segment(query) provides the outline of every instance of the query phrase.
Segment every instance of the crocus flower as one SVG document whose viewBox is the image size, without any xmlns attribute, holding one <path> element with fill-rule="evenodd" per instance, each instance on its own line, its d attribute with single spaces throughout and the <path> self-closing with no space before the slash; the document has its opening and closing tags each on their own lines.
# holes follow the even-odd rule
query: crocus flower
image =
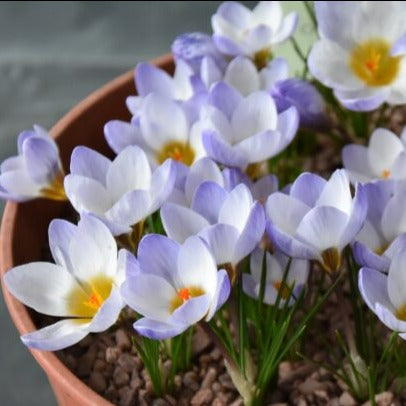
<svg viewBox="0 0 406 406">
<path fill-rule="evenodd" d="M 226 271 L 222 269 L 218 272 L 214 258 L 204 242 L 198 237 L 190 237 L 181 245 L 164 236 L 149 234 L 142 239 L 138 251 L 138 261 L 133 257 L 132 261 L 127 268 L 126 279 L 121 289 L 122 297 L 127 304 L 144 317 L 134 323 L 135 330 L 140 334 L 153 339 L 165 339 L 178 335 L 191 326 L 202 320 L 209 321 L 228 298 L 230 291 L 230 282 Z"/>
<path fill-rule="evenodd" d="M 18 141 L 18 155 L 8 158 L 1 164 L 0 185 L 0 198 L 7 199 L 19 202 L 27 201 L 39 197 L 43 197 L 55 200 L 66 200 L 66 197 L 63 186 L 63 180 L 64 174 L 60 160 L 58 147 L 55 142 L 49 135 L 47 131 L 38 125 L 34 125 L 33 130 L 26 130 L 19 134 Z"/>
<path fill-rule="evenodd" d="M 216 259 L 218 265 L 226 264 L 233 269 L 245 257 L 250 254 L 263 236 L 265 225 L 265 219 L 263 207 L 259 202 L 255 202 L 247 186 L 242 183 L 229 192 L 214 182 L 204 182 L 199 186 L 194 195 L 192 207 L 190 208 L 171 203 L 164 204 L 160 212 L 163 225 L 166 232 L 169 237 L 180 243 L 184 242 L 189 236 L 198 235 L 205 240 L 210 247 Z"/>
<path fill-rule="evenodd" d="M 25 345 L 36 349 L 55 351 L 73 345 L 90 333 L 104 331 L 115 323 L 124 305 L 119 292 L 119 288 L 123 280 L 126 255 L 124 250 L 120 251 L 118 260 L 116 242 L 106 226 L 94 217 L 84 216 L 76 226 L 64 220 L 53 220 L 49 227 L 49 244 L 55 263 L 35 262 L 13 268 L 5 276 L 5 282 L 8 289 L 18 300 L 39 312 L 52 316 L 65 318 L 44 328 L 27 334 L 21 337 Z"/>
<path fill-rule="evenodd" d="M 406 179 L 406 152 L 405 148 L 406 142 L 406 128 L 404 129 L 400 138 L 390 131 L 382 128 L 379 128 L 374 130 L 369 140 L 369 144 L 367 147 L 362 145 L 352 144 L 346 145 L 342 151 L 342 158 L 344 167 L 348 170 L 350 178 L 353 183 L 358 182 L 364 183 L 381 179 L 390 179 L 399 180 Z"/>
<path fill-rule="evenodd" d="M 109 144 L 116 152 L 120 152 L 123 147 L 130 145 L 139 145 L 146 153 L 152 166 L 156 166 L 162 164 L 166 159 L 170 158 L 185 165 L 190 166 L 193 162 L 206 154 L 201 141 L 201 134 L 191 131 L 191 124 L 188 116 L 183 106 L 165 96 L 154 93 L 150 93 L 144 100 L 136 123 L 131 124 L 118 121 L 111 121 L 105 125 L 105 135 Z"/>
<path fill-rule="evenodd" d="M 253 59 L 258 67 L 262 67 L 266 65 L 271 55 L 271 50 L 273 46 L 286 40 L 292 35 L 297 25 L 297 13 L 293 12 L 283 18 L 281 4 L 277 1 L 260 1 L 252 11 L 241 4 L 233 1 L 228 1 L 221 4 L 216 13 L 212 18 L 213 39 L 217 47 L 222 53 L 233 56 L 240 55 L 244 55 Z"/>
<path fill-rule="evenodd" d="M 278 251 L 273 254 L 269 253 L 258 248 L 251 254 L 250 261 L 250 273 L 243 273 L 243 290 L 249 296 L 255 299 L 259 298 L 263 261 L 263 256 L 266 255 L 266 276 L 263 302 L 269 305 L 275 304 L 278 294 L 280 298 L 280 306 L 284 306 L 286 300 L 290 295 L 289 306 L 293 305 L 297 296 L 307 281 L 309 272 L 309 261 L 297 259 L 293 259 L 288 269 L 289 257 Z M 283 280 L 285 271 L 288 271 L 285 281 Z"/>
<path fill-rule="evenodd" d="M 201 32 L 191 32 L 189 33 L 184 33 L 175 38 L 171 48 L 174 56 L 176 60 L 183 60 L 193 69 L 194 74 L 200 74 L 202 62 L 205 58 L 210 58 L 211 60 L 218 69 L 223 69 L 227 63 L 224 57 L 215 46 L 211 36 Z"/>
<path fill-rule="evenodd" d="M 354 256 L 359 265 L 385 272 L 389 269 L 391 259 L 399 250 L 403 250 L 406 246 L 406 217 L 404 208 L 404 204 L 406 197 L 406 191 L 400 191 L 393 194 L 394 187 L 392 183 L 382 182 L 365 184 L 364 189 L 368 203 L 368 212 L 364 226 L 356 237 L 353 246 L 353 250 Z"/>
<path fill-rule="evenodd" d="M 278 116 L 275 104 L 271 96 L 265 90 L 252 93 L 244 99 L 236 90 L 224 83 L 219 83 L 213 86 L 209 96 L 209 105 L 201 109 L 201 123 L 196 123 L 195 128 L 198 124 L 202 130 L 202 141 L 208 156 L 224 165 L 245 169 L 250 163 L 257 163 L 273 157 L 283 150 L 292 140 L 297 131 L 299 120 L 298 112 L 295 107 L 291 107 Z"/>
<path fill-rule="evenodd" d="M 394 105 L 406 103 L 406 38 L 405 32 L 406 16 L 406 4 L 402 2 L 378 2 L 374 1 L 348 2 L 316 1 L 315 8 L 319 33 L 321 39 L 313 45 L 308 61 L 308 65 L 311 72 L 320 82 L 334 90 L 334 94 L 346 108 L 353 110 L 367 111 L 375 109 L 384 102 Z"/>
<path fill-rule="evenodd" d="M 359 289 L 364 300 L 368 306 L 389 329 L 399 332 L 400 337 L 406 340 L 406 291 L 405 287 L 406 281 L 406 252 L 402 251 L 396 254 L 392 261 L 387 275 L 376 270 L 368 268 L 362 268 L 359 273 L 359 279 L 358 281 Z"/>
<path fill-rule="evenodd" d="M 272 194 L 268 199 L 266 205 L 266 213 L 268 218 L 267 229 L 271 241 L 285 254 L 294 258 L 318 260 L 327 272 L 336 272 L 341 267 L 341 253 L 344 247 L 352 241 L 363 225 L 367 211 L 367 203 L 365 193 L 362 185 L 357 185 L 355 197 L 352 197 L 349 181 L 345 170 L 336 170 L 328 182 L 315 174 L 305 173 L 299 176 L 290 188 L 289 194 L 278 192 Z"/>
<path fill-rule="evenodd" d="M 126 234 L 132 232 L 132 227 L 141 222 L 148 216 L 158 210 L 171 192 L 175 181 L 175 168 L 169 159 L 152 172 L 145 153 L 138 146 L 128 146 L 112 162 L 97 152 L 85 147 L 78 147 L 73 151 L 71 159 L 71 173 L 65 177 L 65 188 L 67 196 L 75 209 L 80 213 L 90 213 L 96 216 L 106 224 L 114 235 Z"/>
</svg>

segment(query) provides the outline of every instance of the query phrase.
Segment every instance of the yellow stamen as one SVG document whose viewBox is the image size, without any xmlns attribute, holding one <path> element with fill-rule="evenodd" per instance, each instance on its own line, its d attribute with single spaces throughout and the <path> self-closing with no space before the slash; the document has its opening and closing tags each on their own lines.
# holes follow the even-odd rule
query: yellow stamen
<svg viewBox="0 0 406 406">
<path fill-rule="evenodd" d="M 281 298 L 285 300 L 287 299 L 290 293 L 291 289 L 286 283 L 282 283 L 282 281 L 275 281 L 277 282 L 273 282 L 273 286 L 278 292 Z"/>
<path fill-rule="evenodd" d="M 170 158 L 189 166 L 194 162 L 195 155 L 194 151 L 188 143 L 184 143 L 177 141 L 171 141 L 163 146 L 161 150 L 157 152 L 156 158 L 159 164 L 162 164 L 165 160 Z"/>
<path fill-rule="evenodd" d="M 350 67 L 356 76 L 369 86 L 385 86 L 390 84 L 397 78 L 400 68 L 401 57 L 392 57 L 390 54 L 391 45 L 383 39 L 376 38 L 357 45 L 352 51 L 349 60 Z"/>
<path fill-rule="evenodd" d="M 322 265 L 323 269 L 329 273 L 333 273 L 338 271 L 341 267 L 341 256 L 337 248 L 333 247 L 327 249 L 322 252 L 322 261 L 324 261 L 320 264 Z"/>
<path fill-rule="evenodd" d="M 391 171 L 386 169 L 382 171 L 381 178 L 386 179 L 388 179 L 390 177 L 391 173 Z"/>
<path fill-rule="evenodd" d="M 200 296 L 204 294 L 205 294 L 205 292 L 202 288 L 194 286 L 189 286 L 191 287 L 185 287 L 178 290 L 176 296 L 173 297 L 170 303 L 170 313 L 172 313 L 186 302 L 192 298 Z"/>
<path fill-rule="evenodd" d="M 406 321 L 406 304 L 404 304 L 396 310 L 396 316 L 399 320 Z"/>
<path fill-rule="evenodd" d="M 268 65 L 272 55 L 270 49 L 266 49 L 261 50 L 256 53 L 255 54 L 253 60 L 258 70 L 260 70 Z"/>
<path fill-rule="evenodd" d="M 58 171 L 54 178 L 50 184 L 50 185 L 44 188 L 40 191 L 41 196 L 54 200 L 60 201 L 64 201 L 68 200 L 64 190 L 64 174 L 62 171 Z"/>
<path fill-rule="evenodd" d="M 70 294 L 67 299 L 70 314 L 73 316 L 82 317 L 93 317 L 97 312 L 105 301 L 110 295 L 113 284 L 113 280 L 105 275 L 100 275 L 93 278 L 86 283 L 70 292 Z"/>
<path fill-rule="evenodd" d="M 379 247 L 374 251 L 377 255 L 381 256 L 386 250 L 389 247 L 390 243 L 387 243 L 383 245 L 384 246 Z"/>
</svg>

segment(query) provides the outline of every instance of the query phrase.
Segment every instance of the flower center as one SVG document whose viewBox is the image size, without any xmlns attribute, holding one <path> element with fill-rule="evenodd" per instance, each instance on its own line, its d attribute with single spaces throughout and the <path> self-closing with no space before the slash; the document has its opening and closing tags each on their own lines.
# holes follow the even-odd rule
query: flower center
<svg viewBox="0 0 406 406">
<path fill-rule="evenodd" d="M 277 281 L 272 283 L 273 286 L 278 292 L 281 298 L 285 300 L 289 297 L 291 289 L 288 284 L 284 283 L 281 282 L 283 281 Z"/>
<path fill-rule="evenodd" d="M 396 316 L 399 320 L 406 321 L 406 304 L 404 304 L 396 310 Z"/>
<path fill-rule="evenodd" d="M 162 164 L 166 159 L 170 158 L 189 166 L 193 163 L 195 157 L 195 153 L 188 143 L 184 143 L 177 141 L 171 141 L 163 146 L 161 150 L 157 153 L 156 157 L 159 164 Z"/>
<path fill-rule="evenodd" d="M 390 244 L 391 243 L 387 243 L 379 247 L 374 251 L 375 253 L 376 254 L 380 256 L 386 251 Z"/>
<path fill-rule="evenodd" d="M 377 39 L 372 39 L 358 45 L 353 49 L 349 59 L 350 66 L 355 75 L 365 83 L 370 86 L 385 86 L 390 84 L 397 78 L 400 67 L 401 57 L 392 57 L 390 54 L 391 45 L 384 40 L 379 38 Z"/>
<path fill-rule="evenodd" d="M 381 176 L 382 179 L 388 179 L 390 177 L 391 173 L 391 171 L 387 169 L 386 169 L 382 171 Z"/>
<path fill-rule="evenodd" d="M 97 312 L 110 294 L 113 286 L 113 281 L 111 278 L 101 275 L 93 278 L 81 287 L 73 290 L 67 300 L 69 304 L 69 310 L 72 316 L 87 317 L 93 317 Z"/>
<path fill-rule="evenodd" d="M 260 70 L 268 65 L 268 63 L 271 57 L 271 52 L 269 49 L 265 48 L 265 49 L 259 51 L 254 54 L 253 60 L 258 70 Z"/>
<path fill-rule="evenodd" d="M 341 257 L 340 253 L 336 247 L 330 247 L 322 252 L 322 261 L 324 261 L 320 264 L 322 265 L 323 269 L 329 273 L 333 273 L 339 270 L 341 266 Z"/>
<path fill-rule="evenodd" d="M 185 287 L 178 290 L 176 296 L 173 297 L 170 303 L 170 313 L 172 313 L 190 299 L 196 297 L 200 296 L 205 294 L 205 292 L 202 288 L 194 286 L 189 286 L 191 287 Z"/>
<path fill-rule="evenodd" d="M 64 173 L 61 171 L 59 169 L 54 178 L 47 187 L 43 188 L 40 192 L 43 197 L 48 198 L 54 200 L 63 201 L 67 200 L 67 198 L 64 189 Z"/>
</svg>

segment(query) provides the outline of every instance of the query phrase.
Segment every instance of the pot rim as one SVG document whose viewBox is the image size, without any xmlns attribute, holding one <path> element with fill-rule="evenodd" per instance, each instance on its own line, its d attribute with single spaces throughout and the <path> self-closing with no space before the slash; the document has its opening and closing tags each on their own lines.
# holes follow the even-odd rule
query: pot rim
<svg viewBox="0 0 406 406">
<path fill-rule="evenodd" d="M 36 328 L 30 316 L 26 307 L 9 293 L 4 283 L 3 278 L 6 272 L 14 266 L 13 255 L 13 240 L 15 221 L 17 214 L 18 203 L 8 201 L 5 206 L 0 231 L 0 277 L 4 299 L 12 319 L 20 334 L 25 334 L 32 331 Z M 68 393 L 72 394 L 74 398 L 86 396 L 89 404 L 95 404 L 103 406 L 110 406 L 113 404 L 97 393 L 87 385 L 80 379 L 52 352 L 28 349 L 37 361 L 47 373 L 57 378 L 59 385 Z M 106 97 L 117 89 L 124 86 L 134 79 L 134 71 L 133 69 L 114 79 L 92 93 L 74 107 L 55 124 L 50 131 L 51 136 L 57 141 L 60 136 L 68 126 L 87 110 L 92 108 L 101 99 Z M 151 61 L 152 64 L 159 66 L 167 65 L 172 59 L 172 54 L 166 54 Z"/>
</svg>

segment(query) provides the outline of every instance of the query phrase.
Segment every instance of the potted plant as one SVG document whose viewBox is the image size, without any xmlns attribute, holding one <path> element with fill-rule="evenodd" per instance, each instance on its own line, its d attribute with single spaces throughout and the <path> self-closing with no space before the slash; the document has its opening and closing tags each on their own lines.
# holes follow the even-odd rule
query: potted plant
<svg viewBox="0 0 406 406">
<path fill-rule="evenodd" d="M 321 35 L 307 58 L 292 38 L 291 42 L 305 63 L 302 79 L 288 77 L 286 61 L 272 55 L 275 45 L 291 37 L 298 21 L 295 12 L 283 18 L 279 2 L 261 2 L 252 10 L 232 1 L 221 5 L 212 19 L 214 36 L 194 32 L 179 36 L 173 44 L 174 63 L 170 56 L 136 66 L 137 96 L 133 96 L 131 71 L 97 91 L 68 113 L 51 131 L 57 145 L 40 126 L 19 135 L 19 155 L 1 165 L 0 195 L 20 203 L 7 203 L 1 231 L 3 289 L 8 307 L 25 343 L 46 372 L 61 404 L 235 404 L 260 405 L 280 401 L 349 404 L 370 399 L 371 404 L 394 400 L 393 390 L 401 402 L 404 344 L 406 310 L 402 282 L 404 235 L 403 219 L 405 139 L 382 127 L 395 125 L 392 115 L 406 102 L 403 74 L 405 35 L 399 22 L 406 13 L 401 1 L 384 7 L 371 1 L 357 6 L 316 1 L 315 10 L 306 2 L 306 6 Z M 383 20 L 391 35 L 379 31 Z M 373 313 L 392 331 L 390 335 Z M 30 313 L 20 301 L 37 311 Z M 341 157 L 345 169 L 338 169 Z"/>
</svg>

